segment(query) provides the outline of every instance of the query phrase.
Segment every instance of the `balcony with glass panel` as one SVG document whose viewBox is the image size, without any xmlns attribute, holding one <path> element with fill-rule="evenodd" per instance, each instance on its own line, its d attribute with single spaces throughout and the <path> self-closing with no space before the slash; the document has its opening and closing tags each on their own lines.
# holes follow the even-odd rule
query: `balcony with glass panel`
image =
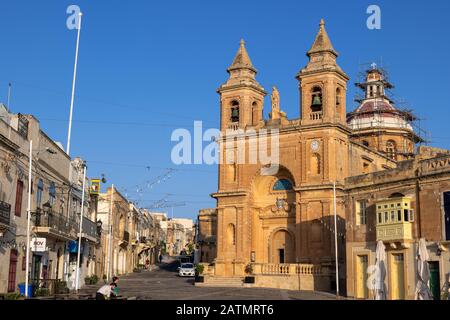
<svg viewBox="0 0 450 320">
<path fill-rule="evenodd" d="M 83 217 L 82 226 L 82 232 L 81 236 L 86 239 L 94 243 L 98 243 L 100 240 L 100 236 L 97 223 L 91 220 L 86 217 Z"/>
<path fill-rule="evenodd" d="M 403 242 L 406 240 L 412 240 L 412 227 L 414 220 L 414 211 L 411 207 L 411 198 L 407 197 L 399 197 L 395 198 L 391 198 L 376 203 L 376 215 L 377 223 L 376 227 L 377 241 L 379 240 L 387 242 Z"/>
</svg>

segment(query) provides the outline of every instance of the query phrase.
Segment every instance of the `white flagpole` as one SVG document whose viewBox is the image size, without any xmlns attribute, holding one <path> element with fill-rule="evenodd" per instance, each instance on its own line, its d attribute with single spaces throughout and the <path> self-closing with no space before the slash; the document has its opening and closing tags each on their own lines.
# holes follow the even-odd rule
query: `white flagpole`
<svg viewBox="0 0 450 320">
<path fill-rule="evenodd" d="M 30 230 L 31 208 L 31 192 L 32 180 L 31 182 L 32 176 L 32 144 L 33 146 L 32 140 L 30 140 L 29 153 L 29 161 L 28 184 L 28 188 L 27 211 L 27 233 L 26 254 L 25 287 L 25 297 L 28 297 L 29 275 L 29 267 L 30 245 Z"/>
<path fill-rule="evenodd" d="M 333 204 L 334 210 L 334 230 L 335 250 L 335 260 L 336 280 L 336 294 L 338 298 L 339 296 L 339 277 L 338 258 L 338 251 L 337 232 L 337 227 L 336 198 L 336 184 L 337 183 L 333 182 L 333 186 L 334 206 Z"/>
<path fill-rule="evenodd" d="M 71 132 L 72 124 L 73 108 L 74 102 L 75 88 L 77 72 L 78 55 L 81 27 L 82 14 L 83 13 L 79 12 L 78 23 L 78 29 L 76 45 L 75 61 L 74 66 L 73 80 L 72 87 L 71 103 L 70 108 L 69 123 L 68 134 L 66 152 L 69 156 L 70 154 L 70 148 Z"/>
<path fill-rule="evenodd" d="M 86 171 L 86 166 L 83 162 L 83 170 L 82 199 L 80 217 L 79 227 L 78 248 L 77 257 L 76 278 L 76 283 L 75 288 L 77 292 L 79 289 L 80 263 L 81 250 L 82 232 L 83 213 L 84 211 L 85 191 Z"/>
<path fill-rule="evenodd" d="M 108 254 L 108 261 L 107 280 L 109 281 L 111 280 L 112 268 L 112 238 L 113 228 L 112 224 L 113 218 L 112 214 L 113 212 L 113 200 L 114 188 L 114 184 L 112 184 L 111 192 L 110 207 L 109 217 L 108 221 L 109 227 L 108 225 L 109 233 Z"/>
</svg>

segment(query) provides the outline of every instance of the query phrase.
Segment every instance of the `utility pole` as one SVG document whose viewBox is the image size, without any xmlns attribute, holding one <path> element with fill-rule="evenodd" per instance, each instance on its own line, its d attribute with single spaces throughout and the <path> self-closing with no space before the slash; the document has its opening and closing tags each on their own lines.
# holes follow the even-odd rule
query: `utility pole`
<svg viewBox="0 0 450 320">
<path fill-rule="evenodd" d="M 75 289 L 78 293 L 79 288 L 80 266 L 81 247 L 82 235 L 82 230 L 83 214 L 84 210 L 85 192 L 86 171 L 86 165 L 83 161 L 83 170 L 82 199 L 80 216 L 79 229 L 78 244 L 77 261 L 76 276 L 76 280 Z"/>
<path fill-rule="evenodd" d="M 336 296 L 339 297 L 339 278 L 338 257 L 338 252 L 337 231 L 337 220 L 336 199 L 336 182 L 333 182 L 333 192 L 334 200 L 333 198 L 334 206 L 333 204 L 334 210 L 334 230 L 335 250 L 335 262 L 336 282 Z"/>
<path fill-rule="evenodd" d="M 83 13 L 79 12 L 78 23 L 78 29 L 76 45 L 76 46 L 74 69 L 72 87 L 71 103 L 70 108 L 69 121 L 68 134 L 66 152 L 69 156 L 70 154 L 70 150 L 71 130 L 72 126 L 73 108 L 74 102 L 75 88 L 77 72 L 78 56 L 80 38 L 81 26 L 82 14 Z"/>
<path fill-rule="evenodd" d="M 31 182 L 32 176 L 32 149 L 33 143 L 31 139 L 30 141 L 29 152 L 29 161 L 28 184 L 28 188 L 27 211 L 27 233 L 26 254 L 25 287 L 25 297 L 29 298 L 28 297 L 29 275 L 29 269 L 30 247 L 30 230 L 31 208 L 31 192 L 32 180 Z"/>
</svg>

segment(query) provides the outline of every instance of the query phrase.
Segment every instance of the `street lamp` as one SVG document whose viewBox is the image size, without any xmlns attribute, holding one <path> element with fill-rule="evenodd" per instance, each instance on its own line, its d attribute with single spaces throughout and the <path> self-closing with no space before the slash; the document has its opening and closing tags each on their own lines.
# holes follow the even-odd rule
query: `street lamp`
<svg viewBox="0 0 450 320">
<path fill-rule="evenodd" d="M 102 224 L 103 224 L 101 220 L 97 220 L 96 224 L 97 228 L 97 234 L 100 236 L 102 232 Z"/>
<path fill-rule="evenodd" d="M 52 207 L 49 201 L 48 201 L 42 205 L 43 207 L 43 211 L 46 216 L 50 211 Z"/>
</svg>

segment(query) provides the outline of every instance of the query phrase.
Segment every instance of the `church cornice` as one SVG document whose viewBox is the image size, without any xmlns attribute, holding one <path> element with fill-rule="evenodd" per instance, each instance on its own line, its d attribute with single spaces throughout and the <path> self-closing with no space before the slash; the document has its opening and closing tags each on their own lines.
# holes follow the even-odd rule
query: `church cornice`
<svg viewBox="0 0 450 320">
<path fill-rule="evenodd" d="M 248 196 L 249 193 L 246 191 L 220 191 L 209 195 L 213 198 L 230 197 L 243 196 Z"/>
<path fill-rule="evenodd" d="M 350 79 L 345 72 L 343 72 L 340 68 L 336 66 L 331 66 L 333 67 L 325 67 L 320 69 L 316 69 L 310 70 L 303 69 L 296 74 L 296 79 L 301 80 L 305 77 L 313 75 L 315 76 L 323 74 L 327 74 L 334 73 L 338 74 L 340 76 L 346 81 L 350 80 Z"/>
<path fill-rule="evenodd" d="M 333 188 L 333 183 L 331 182 L 327 182 L 329 183 L 323 182 L 325 183 L 317 184 L 302 184 L 299 186 L 294 188 L 294 191 L 298 192 L 305 191 L 325 190 L 332 190 Z M 342 183 L 338 182 L 336 184 L 336 190 L 344 191 L 345 187 Z"/>
<path fill-rule="evenodd" d="M 217 89 L 216 90 L 217 93 L 222 93 L 228 91 L 232 91 L 238 89 L 251 89 L 257 92 L 258 93 L 262 93 L 267 96 L 267 93 L 263 87 L 257 83 L 249 82 L 245 80 L 241 80 L 241 82 L 236 84 L 226 84 L 228 83 L 223 84 Z"/>
</svg>

